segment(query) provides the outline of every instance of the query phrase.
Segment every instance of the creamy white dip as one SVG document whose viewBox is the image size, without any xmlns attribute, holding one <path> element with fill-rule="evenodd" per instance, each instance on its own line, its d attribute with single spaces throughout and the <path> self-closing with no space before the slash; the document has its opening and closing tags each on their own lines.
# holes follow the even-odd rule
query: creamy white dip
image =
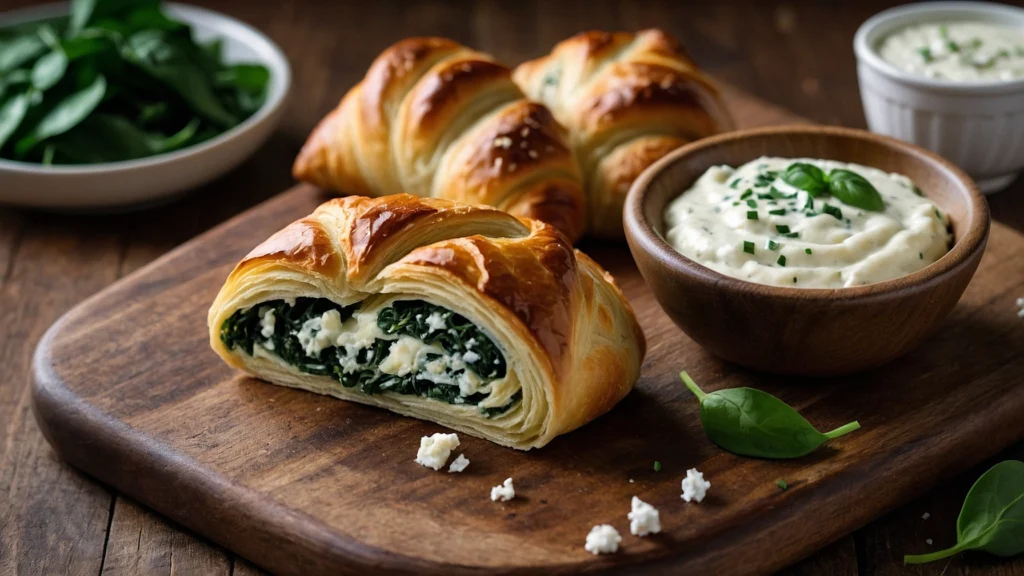
<svg viewBox="0 0 1024 576">
<path fill-rule="evenodd" d="M 878 49 L 879 55 L 888 62 L 906 71 L 927 77 L 955 82 L 1010 80 L 1024 77 L 1024 28 L 989 23 L 964 21 L 966 22 L 925 23 L 906 27 L 884 38 Z"/>
<path fill-rule="evenodd" d="M 666 240 L 683 255 L 722 274 L 761 284 L 809 288 L 834 288 L 858 286 L 897 278 L 924 268 L 948 252 L 951 240 L 948 216 L 921 194 L 909 178 L 869 167 L 826 160 L 761 157 L 736 169 L 720 165 L 707 170 L 695 184 L 670 203 L 665 211 Z M 796 162 L 811 164 L 828 173 L 837 168 L 852 171 L 866 179 L 882 195 L 884 210 L 871 211 L 851 206 L 826 193 L 813 198 L 806 192 L 784 182 L 780 175 Z"/>
</svg>

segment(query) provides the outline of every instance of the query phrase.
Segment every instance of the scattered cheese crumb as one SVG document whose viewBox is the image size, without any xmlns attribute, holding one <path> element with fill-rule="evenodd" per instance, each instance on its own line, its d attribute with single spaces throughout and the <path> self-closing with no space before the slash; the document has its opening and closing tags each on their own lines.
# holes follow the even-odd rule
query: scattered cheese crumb
<svg viewBox="0 0 1024 576">
<path fill-rule="evenodd" d="M 505 136 L 497 138 L 493 141 L 493 147 L 500 148 L 508 149 L 512 144 L 511 138 Z"/>
<path fill-rule="evenodd" d="M 425 436 L 421 438 L 420 446 L 415 461 L 423 466 L 437 470 L 444 466 L 448 459 L 452 450 L 461 444 L 456 433 L 447 434 L 441 433 L 436 433 L 431 436 Z"/>
<path fill-rule="evenodd" d="M 459 454 L 457 458 L 452 462 L 449 468 L 449 473 L 456 472 L 461 472 L 467 468 L 470 462 L 463 454 Z"/>
<path fill-rule="evenodd" d="M 511 478 L 507 478 L 502 485 L 496 486 L 491 489 L 490 497 L 492 501 L 507 501 L 513 499 L 515 496 L 515 492 L 512 479 Z"/>
<path fill-rule="evenodd" d="M 926 512 L 920 517 L 924 520 L 926 520 L 930 518 L 930 513 Z"/>
<path fill-rule="evenodd" d="M 629 483 L 634 483 L 634 479 L 629 479 Z"/>
<path fill-rule="evenodd" d="M 461 356 L 462 360 L 466 362 L 473 363 L 479 361 L 480 357 L 478 354 L 470 350 Z"/>
<path fill-rule="evenodd" d="M 704 480 L 703 474 L 695 469 L 689 469 L 686 476 L 682 481 L 681 486 L 683 493 L 680 497 L 687 502 L 695 501 L 699 503 L 704 499 L 707 491 L 712 485 L 709 481 Z"/>
<path fill-rule="evenodd" d="M 926 544 L 931 545 L 933 544 L 933 540 L 929 538 L 930 539 L 926 539 Z"/>
<path fill-rule="evenodd" d="M 1020 297 L 1016 299 L 1016 304 L 1019 309 L 1017 313 L 1018 317 L 1024 318 L 1024 297 Z"/>
<path fill-rule="evenodd" d="M 261 335 L 265 338 L 269 338 L 274 335 L 275 331 L 276 318 L 274 309 L 270 307 L 265 307 L 260 312 L 261 318 L 260 322 L 261 328 Z"/>
<path fill-rule="evenodd" d="M 537 159 L 539 155 L 538 154 L 535 150 L 529 150 L 528 152 L 528 156 L 532 159 Z"/>
<path fill-rule="evenodd" d="M 633 496 L 631 504 L 631 512 L 627 513 L 627 517 L 630 521 L 630 530 L 633 535 L 642 536 L 653 533 L 659 533 L 661 530 L 659 511 L 649 504 L 642 501 L 636 496 Z"/>
<path fill-rule="evenodd" d="M 426 319 L 426 323 L 429 329 L 429 332 L 444 330 L 447 325 L 444 316 L 437 312 L 432 312 Z"/>
<path fill-rule="evenodd" d="M 621 537 L 618 531 L 612 526 L 606 524 L 594 526 L 586 538 L 585 550 L 595 555 L 606 553 L 612 553 L 616 552 L 621 541 Z"/>
<path fill-rule="evenodd" d="M 477 344 L 477 342 L 475 338 L 471 338 L 465 342 L 464 345 L 467 350 L 472 348 L 473 346 Z"/>
</svg>

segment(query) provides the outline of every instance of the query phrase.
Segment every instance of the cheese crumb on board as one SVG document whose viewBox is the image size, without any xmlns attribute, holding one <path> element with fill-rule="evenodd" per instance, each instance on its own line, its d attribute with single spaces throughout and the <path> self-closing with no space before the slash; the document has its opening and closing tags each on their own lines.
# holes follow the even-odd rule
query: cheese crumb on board
<svg viewBox="0 0 1024 576">
<path fill-rule="evenodd" d="M 627 517 L 630 521 L 630 531 L 633 535 L 644 536 L 661 531 L 660 518 L 658 510 L 649 504 L 642 501 L 636 496 L 633 496 L 631 504 L 631 512 L 627 513 Z"/>
<path fill-rule="evenodd" d="M 605 524 L 594 526 L 586 538 L 585 550 L 595 555 L 601 554 L 614 553 L 618 550 L 619 543 L 621 542 L 621 537 L 618 531 L 610 525 Z"/>
<path fill-rule="evenodd" d="M 467 468 L 470 462 L 463 454 L 459 454 L 457 458 L 452 462 L 449 468 L 449 473 L 456 472 L 461 472 Z"/>
<path fill-rule="evenodd" d="M 704 499 L 707 491 L 712 485 L 709 481 L 704 480 L 703 474 L 695 469 L 687 469 L 687 475 L 681 482 L 682 493 L 681 498 L 688 502 L 695 501 L 699 503 Z"/>
<path fill-rule="evenodd" d="M 515 496 L 515 492 L 512 479 L 511 478 L 507 478 L 502 485 L 496 486 L 491 489 L 490 497 L 492 501 L 507 501 L 513 499 Z"/>
<path fill-rule="evenodd" d="M 461 444 L 456 433 L 447 434 L 441 433 L 436 433 L 431 436 L 425 436 L 421 438 L 420 446 L 415 461 L 423 466 L 437 470 L 444 466 L 453 450 Z"/>
</svg>

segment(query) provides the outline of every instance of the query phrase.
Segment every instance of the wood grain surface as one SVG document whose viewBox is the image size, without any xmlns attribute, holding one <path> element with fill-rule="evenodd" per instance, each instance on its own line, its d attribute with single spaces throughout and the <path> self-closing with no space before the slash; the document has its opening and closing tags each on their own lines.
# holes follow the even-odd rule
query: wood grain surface
<svg viewBox="0 0 1024 576">
<path fill-rule="evenodd" d="M 637 2 L 620 0 L 503 3 L 497 0 L 442 2 L 435 0 L 361 2 L 193 0 L 200 4 L 245 20 L 269 34 L 286 52 L 294 67 L 296 86 L 282 128 L 257 155 L 226 177 L 168 206 L 128 215 L 53 215 L 0 207 L 0 354 L 5 366 L 0 372 L 0 574 L 87 574 L 110 573 L 171 574 L 254 574 L 258 571 L 230 553 L 134 504 L 131 500 L 88 479 L 55 457 L 40 435 L 28 408 L 29 357 L 47 326 L 76 303 L 197 234 L 289 186 L 291 161 L 311 127 L 364 72 L 374 55 L 396 39 L 415 34 L 444 34 L 513 62 L 545 54 L 556 41 L 587 28 L 628 29 L 660 24 L 682 37 L 698 63 L 718 77 L 820 123 L 864 127 L 851 47 L 854 29 L 870 15 L 894 3 L 890 0 L 802 1 Z M 954 543 L 956 517 L 968 486 L 994 461 L 1024 457 L 1024 445 L 1020 443 L 786 570 L 790 574 L 1024 574 L 1024 559 L 1009 560 L 973 553 L 931 565 L 904 567 L 900 559 L 909 550 L 937 549 Z M 1019 181 L 1009 191 L 988 198 L 995 220 L 1024 231 L 1024 186 Z M 221 558 L 216 570 L 191 562 L 193 558 Z M 35 0 L 3 0 L 0 9 L 18 8 Z"/>
<path fill-rule="evenodd" d="M 997 224 L 988 252 L 967 295 L 936 336 L 908 356 L 884 368 L 845 378 L 791 380 L 752 373 L 717 360 L 681 333 L 661 310 L 622 244 L 594 242 L 584 248 L 615 276 L 633 305 L 651 346 L 636 390 L 606 416 L 533 452 L 518 452 L 464 435 L 461 448 L 473 463 L 464 474 L 436 473 L 412 462 L 420 437 L 441 430 L 436 424 L 398 417 L 385 411 L 269 385 L 229 369 L 209 349 L 204 323 L 209 304 L 232 266 L 258 242 L 323 202 L 323 192 L 301 185 L 199 237 L 78 306 L 47 332 L 34 360 L 34 404 L 43 433 L 63 458 L 105 483 L 266 568 L 281 574 L 362 574 L 372 570 L 403 573 L 461 574 L 478 572 L 566 574 L 607 568 L 652 573 L 681 569 L 698 573 L 763 573 L 778 569 L 841 537 L 880 514 L 1023 437 L 1024 391 L 1014 376 L 1024 371 L 1024 330 L 1018 329 L 1011 288 L 1024 284 L 1024 235 Z M 701 432 L 696 400 L 676 380 L 685 368 L 708 390 L 745 385 L 769 390 L 795 406 L 825 430 L 858 418 L 865 428 L 802 460 L 778 462 L 739 458 L 715 448 Z M 663 534 L 645 540 L 628 536 L 628 501 L 635 494 L 661 510 Z M 785 122 L 793 118 L 732 90 L 727 101 L 741 122 L 758 125 Z M 595 557 L 581 549 L 591 525 L 612 523 L 627 535 L 618 555 Z M 691 466 L 702 470 L 714 486 L 700 506 L 681 502 L 679 481 Z M 506 504 L 490 502 L 487 492 L 506 477 L 515 478 L 518 498 Z M 973 361 L 951 364 L 944 361 L 966 347 Z M 790 483 L 787 492 L 776 488 L 779 477 Z"/>
</svg>

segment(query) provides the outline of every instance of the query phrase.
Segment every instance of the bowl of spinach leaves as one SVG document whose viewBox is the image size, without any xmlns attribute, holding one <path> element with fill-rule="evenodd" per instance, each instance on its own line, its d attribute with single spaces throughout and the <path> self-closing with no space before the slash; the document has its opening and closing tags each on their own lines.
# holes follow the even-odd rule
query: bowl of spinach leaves
<svg viewBox="0 0 1024 576">
<path fill-rule="evenodd" d="M 50 4 L 0 15 L 0 182 L 0 203 L 62 209 L 115 209 L 155 202 L 215 179 L 244 161 L 269 137 L 281 117 L 291 78 L 289 63 L 279 48 L 259 31 L 225 15 L 192 6 L 155 0 L 74 0 L 69 4 Z"/>
</svg>

